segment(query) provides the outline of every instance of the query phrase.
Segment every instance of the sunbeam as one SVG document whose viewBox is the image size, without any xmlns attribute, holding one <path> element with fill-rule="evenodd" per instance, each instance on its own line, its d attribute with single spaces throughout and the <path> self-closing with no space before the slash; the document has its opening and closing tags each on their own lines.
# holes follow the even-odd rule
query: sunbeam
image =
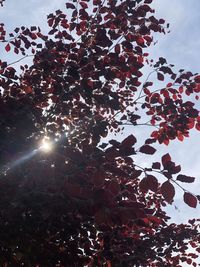
<svg viewBox="0 0 200 267">
<path fill-rule="evenodd" d="M 6 175 L 9 170 L 14 168 L 15 167 L 16 167 L 21 164 L 25 162 L 33 157 L 38 153 L 39 149 L 36 149 L 26 154 L 13 162 L 9 164 L 8 164 L 2 168 L 1 174 L 2 174 Z"/>
<path fill-rule="evenodd" d="M 7 172 L 12 169 L 29 160 L 35 156 L 39 153 L 51 153 L 55 147 L 55 145 L 58 145 L 63 139 L 68 137 L 69 135 L 65 133 L 66 134 L 61 135 L 57 138 L 55 140 L 51 140 L 48 136 L 44 136 L 42 140 L 39 143 L 38 148 L 35 149 L 25 154 L 16 160 L 12 162 L 7 164 L 1 168 L 0 173 L 0 174 L 7 175 Z"/>
</svg>

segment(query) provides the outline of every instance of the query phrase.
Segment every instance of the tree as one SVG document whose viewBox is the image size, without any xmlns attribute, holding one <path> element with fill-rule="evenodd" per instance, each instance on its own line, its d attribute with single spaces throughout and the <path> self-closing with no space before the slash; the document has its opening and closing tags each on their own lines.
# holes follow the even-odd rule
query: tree
<svg viewBox="0 0 200 267">
<path fill-rule="evenodd" d="M 200 121 L 199 112 L 192 97 L 198 98 L 200 90 L 200 76 L 183 70 L 176 73 L 171 65 L 162 57 L 155 63 L 148 58 L 147 48 L 152 45 L 154 32 L 165 33 L 168 27 L 164 20 L 155 18 L 151 5 L 152 0 L 127 0 L 119 1 L 111 0 L 75 1 L 66 3 L 65 8 L 48 15 L 47 20 L 50 29 L 48 33 L 44 33 L 37 27 L 17 27 L 13 33 L 7 34 L 4 24 L 0 24 L 0 41 L 6 52 L 14 53 L 19 57 L 16 61 L 22 63 L 28 56 L 33 58 L 32 66 L 20 65 L 20 71 L 11 63 L 0 61 L 0 83 L 2 90 L 0 101 L 0 135 L 1 161 L 2 165 L 0 183 L 0 266 L 38 266 L 42 267 L 65 266 L 105 266 L 109 267 L 148 266 L 182 266 L 183 262 L 196 267 L 195 261 L 200 250 L 199 220 L 190 220 L 188 224 L 168 224 L 169 218 L 162 207 L 173 203 L 176 186 L 182 187 L 183 192 L 183 201 L 194 209 L 200 197 L 193 194 L 183 187 L 181 183 L 192 183 L 196 179 L 181 173 L 181 167 L 174 162 L 169 154 L 161 155 L 161 162 L 152 162 L 148 169 L 134 163 L 138 154 L 153 155 L 156 151 L 155 144 L 167 145 L 175 139 L 182 141 L 189 136 L 190 129 L 195 128 L 200 131 Z M 139 147 L 133 131 L 144 124 L 154 128 L 150 136 L 141 141 Z M 44 153 L 37 143 L 47 138 L 54 147 L 50 153 Z M 127 124 L 132 126 L 132 134 L 127 136 L 120 142 L 117 136 Z M 151 79 L 151 73 L 157 74 L 157 79 L 164 82 L 161 89 L 155 88 Z M 142 68 L 148 64 L 152 71 L 145 81 L 141 82 L 143 77 Z M 111 132 L 116 133 L 116 140 L 109 137 Z M 165 178 L 164 182 L 160 181 L 161 176 Z"/>
</svg>

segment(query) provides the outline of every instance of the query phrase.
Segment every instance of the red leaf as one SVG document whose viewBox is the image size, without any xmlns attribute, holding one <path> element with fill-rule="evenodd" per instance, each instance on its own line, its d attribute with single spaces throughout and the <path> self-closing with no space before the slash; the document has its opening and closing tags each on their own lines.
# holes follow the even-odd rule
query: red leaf
<svg viewBox="0 0 200 267">
<path fill-rule="evenodd" d="M 193 208 L 196 208 L 197 204 L 197 198 L 195 196 L 188 192 L 185 192 L 183 198 L 185 203 L 189 206 Z"/>
<path fill-rule="evenodd" d="M 148 187 L 148 183 L 146 177 L 141 180 L 139 185 L 141 192 L 145 193 L 148 192 L 149 188 Z"/>
<path fill-rule="evenodd" d="M 156 192 L 158 188 L 158 182 L 157 178 L 152 175 L 147 175 L 146 180 L 147 178 L 148 187 L 151 191 Z"/>
<path fill-rule="evenodd" d="M 171 179 L 172 177 L 171 173 L 170 173 L 167 171 L 163 171 L 162 173 L 167 179 Z"/>
<path fill-rule="evenodd" d="M 153 138 L 149 138 L 145 140 L 145 144 L 151 144 L 156 142 L 157 141 Z"/>
<path fill-rule="evenodd" d="M 147 154 L 151 154 L 151 155 L 155 153 L 156 151 L 157 150 L 153 147 L 148 145 L 143 145 L 142 148 L 141 146 L 139 151 L 142 153 Z"/>
<path fill-rule="evenodd" d="M 164 81 L 164 75 L 162 73 L 158 72 L 157 75 L 158 80 L 163 81 Z"/>
<path fill-rule="evenodd" d="M 179 174 L 177 177 L 177 180 L 182 182 L 189 183 L 193 183 L 195 179 L 195 177 L 186 176 L 186 175 Z"/>
<path fill-rule="evenodd" d="M 194 78 L 194 79 L 196 83 L 200 83 L 200 75 L 199 75 Z"/>
<path fill-rule="evenodd" d="M 161 160 L 163 165 L 164 168 L 167 164 L 167 163 L 171 161 L 171 157 L 168 153 L 164 155 L 163 155 Z"/>
<path fill-rule="evenodd" d="M 172 202 L 175 194 L 175 190 L 173 185 L 168 181 L 164 182 L 161 186 L 161 192 L 166 201 L 170 203 Z"/>
<path fill-rule="evenodd" d="M 144 44 L 144 40 L 140 35 L 136 40 L 137 44 L 139 45 L 143 45 Z"/>
<path fill-rule="evenodd" d="M 48 21 L 49 28 L 50 27 L 52 27 L 53 26 L 54 18 L 50 18 Z"/>
<path fill-rule="evenodd" d="M 37 35 L 35 33 L 31 33 L 31 36 L 30 36 L 33 40 L 37 39 Z"/>
<path fill-rule="evenodd" d="M 196 123 L 195 127 L 199 132 L 200 130 L 200 122 L 199 122 L 197 123 Z"/>
<path fill-rule="evenodd" d="M 74 5 L 71 3 L 66 3 L 66 8 L 69 9 L 67 8 L 75 9 L 75 5 Z"/>
<path fill-rule="evenodd" d="M 26 86 L 24 89 L 25 93 L 27 93 L 28 94 L 33 92 L 33 90 L 30 86 Z"/>
<path fill-rule="evenodd" d="M 167 87 L 171 87 L 173 84 L 172 83 L 168 83 L 167 86 Z"/>
<path fill-rule="evenodd" d="M 163 142 L 164 144 L 168 146 L 169 142 L 169 139 L 165 139 Z"/>
<path fill-rule="evenodd" d="M 157 139 L 159 136 L 159 132 L 158 131 L 154 131 L 151 133 L 151 137 L 154 137 L 152 138 Z"/>
<path fill-rule="evenodd" d="M 190 258 L 189 257 L 186 261 L 188 265 L 191 265 L 192 263 L 192 259 Z"/>
<path fill-rule="evenodd" d="M 159 225 L 159 224 L 163 223 L 162 222 L 161 218 L 159 218 L 155 216 L 149 216 L 148 219 L 152 222 Z"/>
<path fill-rule="evenodd" d="M 145 38 L 144 39 L 148 42 L 150 42 L 148 43 L 152 42 L 152 37 L 151 37 L 147 35 L 143 37 Z"/>
<path fill-rule="evenodd" d="M 161 165 L 159 162 L 156 162 L 152 164 L 152 168 L 155 169 L 160 169 Z"/>
<path fill-rule="evenodd" d="M 88 80 L 87 83 L 89 87 L 93 87 L 94 83 L 92 80 Z"/>
<path fill-rule="evenodd" d="M 89 7 L 88 6 L 87 3 L 83 2 L 80 2 L 80 4 L 84 10 L 85 9 Z"/>
<path fill-rule="evenodd" d="M 184 90 L 182 86 L 180 88 L 179 86 L 179 90 L 178 88 L 180 94 L 182 94 Z"/>
<path fill-rule="evenodd" d="M 182 166 L 178 165 L 174 167 L 173 170 L 173 174 L 179 173 L 181 171 L 181 167 Z"/>
<path fill-rule="evenodd" d="M 135 137 L 131 134 L 132 135 L 130 135 L 122 141 L 121 145 L 125 147 L 132 147 L 137 141 Z"/>
<path fill-rule="evenodd" d="M 180 133 L 178 133 L 178 137 L 177 135 L 179 141 L 181 141 L 181 143 L 184 139 L 184 136 Z"/>
<path fill-rule="evenodd" d="M 146 191 L 147 193 L 149 189 L 150 190 L 154 192 L 156 192 L 158 188 L 158 182 L 157 178 L 152 175 L 147 175 L 146 177 L 141 180 L 139 186 L 141 191 L 145 193 Z"/>
<path fill-rule="evenodd" d="M 9 52 L 11 48 L 9 42 L 5 47 L 6 52 Z"/>
<path fill-rule="evenodd" d="M 147 88 L 143 88 L 145 89 L 143 90 L 145 94 L 150 95 L 151 93 Z"/>
<path fill-rule="evenodd" d="M 165 22 L 165 20 L 164 19 L 160 19 L 159 22 L 160 24 L 164 24 Z"/>
<path fill-rule="evenodd" d="M 19 49 L 15 47 L 14 49 L 14 53 L 19 54 Z"/>
<path fill-rule="evenodd" d="M 195 119 L 193 118 L 192 117 L 189 121 L 188 125 L 189 129 L 195 128 L 194 127 L 195 123 Z"/>
</svg>

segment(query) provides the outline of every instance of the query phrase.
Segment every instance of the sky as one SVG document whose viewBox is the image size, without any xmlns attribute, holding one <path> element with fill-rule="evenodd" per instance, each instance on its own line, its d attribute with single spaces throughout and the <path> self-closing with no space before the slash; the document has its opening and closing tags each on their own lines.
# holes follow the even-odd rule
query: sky
<svg viewBox="0 0 200 267">
<path fill-rule="evenodd" d="M 155 59 L 161 56 L 166 58 L 168 62 L 176 65 L 177 69 L 185 69 L 200 73 L 200 23 L 200 0 L 154 0 L 153 7 L 156 11 L 156 15 L 170 23 L 170 34 L 155 36 L 155 41 L 158 40 L 157 44 L 150 49 L 150 55 Z M 37 25 L 46 28 L 46 24 L 45 19 L 46 15 L 58 9 L 64 8 L 66 0 L 19 0 L 6 0 L 4 8 L 0 8 L 0 21 L 5 22 L 6 28 L 11 31 L 18 25 L 23 25 L 28 26 Z M 168 147 L 164 146 L 159 146 L 158 158 L 169 151 L 173 160 L 182 165 L 182 173 L 196 177 L 196 181 L 194 185 L 188 186 L 186 183 L 185 187 L 190 188 L 193 193 L 200 194 L 200 144 L 200 133 L 194 131 L 190 133 L 190 138 L 186 139 L 184 143 L 178 142 L 172 142 Z M 178 189 L 174 205 L 166 208 L 173 221 L 183 222 L 192 217 L 200 217 L 200 206 L 196 209 L 190 208 L 183 203 L 182 194 Z M 13 57 L 0 49 L 0 58 L 6 57 L 8 62 L 13 62 Z M 152 158 L 140 157 L 140 164 L 148 164 Z M 140 128 L 137 135 L 143 135 L 145 128 Z M 127 129 L 127 132 L 132 130 Z"/>
<path fill-rule="evenodd" d="M 174 64 L 179 69 L 190 70 L 195 73 L 200 73 L 200 30 L 199 26 L 200 20 L 200 0 L 175 0 L 171 1 L 165 0 L 155 0 L 153 5 L 159 17 L 166 19 L 166 21 L 170 23 L 170 33 L 164 36 L 158 38 L 158 42 L 156 46 L 152 48 L 152 59 L 161 56 L 167 59 L 168 62 Z M 190 188 L 190 191 L 200 195 L 200 133 L 196 131 L 192 131 L 190 134 L 190 138 L 186 138 L 184 142 L 173 142 L 165 149 L 169 150 L 172 157 L 176 162 L 181 164 L 183 173 L 196 177 L 196 182 L 190 186 L 185 185 L 186 188 Z M 185 222 L 192 217 L 200 217 L 200 207 L 193 209 L 185 205 L 182 200 L 182 192 L 179 192 L 176 196 L 174 206 L 169 206 L 167 210 L 174 221 Z"/>
</svg>

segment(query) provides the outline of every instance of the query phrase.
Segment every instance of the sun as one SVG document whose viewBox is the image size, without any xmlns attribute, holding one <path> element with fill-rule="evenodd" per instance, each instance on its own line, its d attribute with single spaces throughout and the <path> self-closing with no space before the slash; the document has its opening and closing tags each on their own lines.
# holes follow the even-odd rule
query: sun
<svg viewBox="0 0 200 267">
<path fill-rule="evenodd" d="M 44 152 L 47 153 L 51 152 L 53 148 L 53 143 L 48 139 L 50 138 L 44 137 L 42 141 L 41 140 L 41 144 L 39 148 L 39 149 Z"/>
</svg>

